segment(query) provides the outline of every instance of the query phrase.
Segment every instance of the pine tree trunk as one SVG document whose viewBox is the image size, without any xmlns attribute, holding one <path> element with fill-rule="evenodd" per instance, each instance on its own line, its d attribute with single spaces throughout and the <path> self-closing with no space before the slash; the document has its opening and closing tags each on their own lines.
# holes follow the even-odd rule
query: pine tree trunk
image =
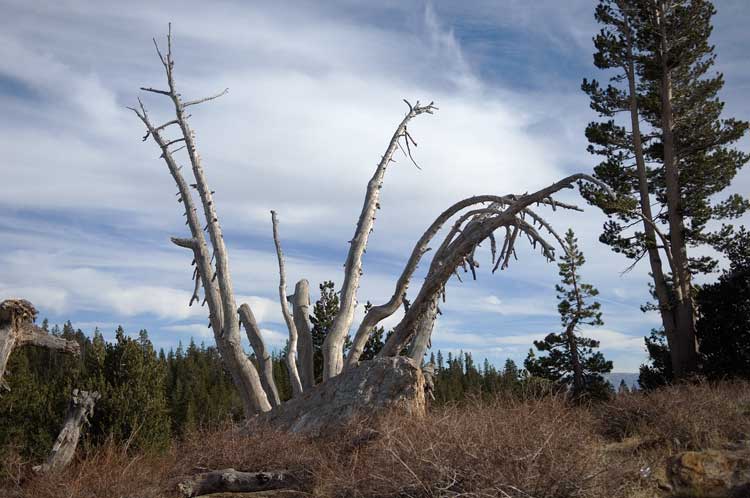
<svg viewBox="0 0 750 498">
<path fill-rule="evenodd" d="M 624 13 L 626 24 L 625 28 L 628 56 L 625 70 L 628 79 L 629 103 L 629 109 L 631 120 L 633 143 L 639 189 L 639 201 L 642 215 L 649 220 L 654 221 L 649 192 L 649 187 L 640 128 L 640 119 L 636 95 L 635 69 L 633 59 L 633 48 L 628 16 Z M 669 290 L 663 270 L 661 257 L 658 250 L 656 233 L 654 227 L 644 219 L 643 226 L 646 240 L 645 242 L 660 315 L 665 333 L 670 344 L 675 341 L 675 322 L 674 311 L 670 302 Z"/>
<path fill-rule="evenodd" d="M 674 289 L 676 298 L 675 311 L 676 328 L 670 351 L 674 374 L 677 379 L 686 377 L 697 370 L 697 345 L 695 329 L 695 319 L 691 293 L 691 275 L 689 270 L 687 251 L 684 235 L 685 230 L 682 209 L 682 203 L 678 168 L 675 157 L 674 122 L 672 106 L 672 90 L 671 71 L 669 67 L 667 34 L 664 20 L 665 4 L 662 0 L 658 2 L 659 25 L 661 34 L 660 58 L 662 67 L 661 82 L 661 110 L 663 155 L 671 249 L 675 267 L 674 272 Z"/>
<path fill-rule="evenodd" d="M 584 384 L 583 371 L 577 347 L 577 343 L 575 335 L 575 328 L 578 320 L 573 320 L 566 329 L 565 333 L 570 354 L 572 370 L 573 370 L 573 390 L 575 395 L 581 394 L 584 389 Z"/>
</svg>

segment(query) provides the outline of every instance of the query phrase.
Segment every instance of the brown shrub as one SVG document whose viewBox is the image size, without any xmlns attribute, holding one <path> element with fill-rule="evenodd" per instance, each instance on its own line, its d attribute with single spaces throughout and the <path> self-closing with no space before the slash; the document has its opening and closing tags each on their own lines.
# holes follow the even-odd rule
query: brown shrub
<svg viewBox="0 0 750 498">
<path fill-rule="evenodd" d="M 35 477 L 26 471 L 26 480 L 20 484 L 6 478 L 4 496 L 23 498 L 91 498 L 96 497 L 149 498 L 177 496 L 174 486 L 180 479 L 205 469 L 234 468 L 247 471 L 290 469 L 307 480 L 312 497 L 411 497 L 494 496 L 509 498 L 581 498 L 655 496 L 657 481 L 640 475 L 644 468 L 661 466 L 665 458 L 678 449 L 716 447 L 750 433 L 750 383 L 718 385 L 679 386 L 652 393 L 620 396 L 607 404 L 588 406 L 572 405 L 555 395 L 522 401 L 502 398 L 434 409 L 422 420 L 392 413 L 378 420 L 363 419 L 330 438 L 311 439 L 275 431 L 266 427 L 253 427 L 251 433 L 234 426 L 193 433 L 160 455 L 132 455 L 112 444 L 82 452 L 79 460 L 67 470 L 54 476 Z"/>
<path fill-rule="evenodd" d="M 663 446 L 675 451 L 717 447 L 729 441 L 735 441 L 750 436 L 750 382 L 723 383 L 719 386 L 707 384 L 674 386 L 646 393 L 636 392 L 617 396 L 612 401 L 595 408 L 596 415 L 600 422 L 599 429 L 604 436 L 619 441 L 636 436 L 648 444 Z"/>
</svg>

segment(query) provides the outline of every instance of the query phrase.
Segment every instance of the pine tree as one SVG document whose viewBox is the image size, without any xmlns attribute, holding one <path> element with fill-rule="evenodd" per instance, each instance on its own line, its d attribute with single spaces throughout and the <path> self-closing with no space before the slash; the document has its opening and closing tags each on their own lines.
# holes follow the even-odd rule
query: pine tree
<svg viewBox="0 0 750 498">
<path fill-rule="evenodd" d="M 360 361 L 370 360 L 375 358 L 385 344 L 384 337 L 385 331 L 383 326 L 375 326 L 372 331 L 363 349 L 363 351 L 360 357 Z M 371 302 L 368 301 L 365 305 L 364 310 L 366 314 L 372 306 Z"/>
<path fill-rule="evenodd" d="M 607 121 L 590 123 L 586 130 L 590 152 L 604 156 L 604 161 L 595 168 L 595 175 L 607 183 L 619 196 L 616 204 L 589 191 L 589 199 L 604 208 L 610 218 L 600 239 L 636 262 L 648 255 L 655 294 L 676 377 L 684 377 L 697 370 L 698 357 L 696 343 L 692 279 L 693 273 L 713 271 L 717 263 L 709 257 L 690 258 L 687 248 L 720 241 L 721 234 L 707 231 L 708 221 L 736 217 L 747 209 L 748 202 L 735 194 L 716 204 L 712 199 L 725 189 L 750 156 L 730 147 L 748 130 L 748 123 L 720 117 L 723 106 L 717 95 L 724 83 L 722 74 L 708 74 L 715 61 L 713 47 L 708 43 L 715 7 L 705 0 L 600 0 L 595 17 L 604 28 L 595 39 L 594 63 L 598 68 L 615 71 L 607 88 L 602 88 L 597 81 L 584 80 L 582 88 L 590 97 L 592 108 Z M 615 118 L 623 112 L 628 114 L 628 125 L 620 124 Z M 634 233 L 628 229 L 632 226 L 641 226 Z"/>
<path fill-rule="evenodd" d="M 166 397 L 166 370 L 163 365 L 159 365 L 152 345 L 145 330 L 141 331 L 137 340 L 127 336 L 121 325 L 116 331 L 116 343 L 107 345 L 104 372 L 107 385 L 100 404 L 105 414 L 101 431 L 108 431 L 119 441 L 130 441 L 134 447 L 142 449 L 158 449 L 166 447 L 169 441 L 171 429 Z"/>
<path fill-rule="evenodd" d="M 734 378 L 750 378 L 750 233 L 742 227 L 733 237 L 725 242 L 722 248 L 730 263 L 729 267 L 715 283 L 702 286 L 697 295 L 700 312 L 697 327 L 700 350 L 703 361 L 703 373 L 711 379 Z"/>
<path fill-rule="evenodd" d="M 579 248 L 573 231 L 569 229 L 565 237 L 565 253 L 559 264 L 562 285 L 556 285 L 559 301 L 558 308 L 564 332 L 548 334 L 543 341 L 533 341 L 537 350 L 545 355 L 538 357 L 531 350 L 524 364 L 531 375 L 553 381 L 561 385 L 569 386 L 574 397 L 598 391 L 606 382 L 602 375 L 612 370 L 612 363 L 605 360 L 602 353 L 592 351 L 600 346 L 598 341 L 580 336 L 576 333 L 581 326 L 598 326 L 603 324 L 599 302 L 587 302 L 598 295 L 598 291 L 590 284 L 583 283 L 580 279 L 580 269 L 586 261 Z"/>
</svg>

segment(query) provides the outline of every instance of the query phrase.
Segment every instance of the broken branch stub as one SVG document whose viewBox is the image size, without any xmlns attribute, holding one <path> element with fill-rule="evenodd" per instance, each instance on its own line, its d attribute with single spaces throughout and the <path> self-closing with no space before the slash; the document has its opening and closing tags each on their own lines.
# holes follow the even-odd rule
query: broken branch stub
<svg viewBox="0 0 750 498">
<path fill-rule="evenodd" d="M 80 346 L 76 341 L 64 339 L 50 334 L 33 323 L 37 315 L 37 310 L 29 301 L 22 299 L 8 299 L 0 302 L 0 392 L 4 389 L 9 390 L 8 384 L 3 380 L 9 358 L 14 349 L 26 345 L 32 345 L 75 355 L 80 354 Z"/>
</svg>

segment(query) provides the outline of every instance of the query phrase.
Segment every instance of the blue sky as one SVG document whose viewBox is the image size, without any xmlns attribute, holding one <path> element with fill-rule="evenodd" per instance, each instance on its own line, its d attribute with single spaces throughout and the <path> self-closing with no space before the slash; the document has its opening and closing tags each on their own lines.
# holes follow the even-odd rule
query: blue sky
<svg viewBox="0 0 750 498">
<path fill-rule="evenodd" d="M 343 263 L 367 182 L 405 108 L 401 99 L 435 101 L 441 110 L 433 116 L 420 116 L 412 127 L 421 171 L 402 159 L 387 172 L 380 215 L 366 257 L 360 301 L 385 302 L 416 239 L 442 209 L 462 197 L 482 193 L 521 193 L 546 185 L 572 172 L 590 171 L 596 160 L 585 152 L 584 126 L 595 118 L 579 88 L 582 77 L 603 77 L 591 64 L 594 1 L 353 2 L 109 2 L 0 0 L 0 135 L 2 194 L 0 198 L 0 295 L 27 297 L 54 323 L 70 319 L 87 333 L 97 326 L 110 338 L 119 323 L 132 333 L 147 327 L 156 345 L 167 348 L 182 340 L 212 341 L 204 308 L 186 306 L 191 294 L 190 257 L 167 240 L 185 233 L 174 185 L 152 142 L 141 143 L 142 125 L 125 107 L 134 103 L 140 86 L 159 86 L 164 79 L 150 39 L 164 36 L 168 21 L 173 21 L 177 79 L 184 95 L 199 97 L 229 86 L 229 95 L 194 112 L 193 124 L 226 235 L 236 292 L 251 304 L 272 346 L 282 346 L 286 334 L 276 298 L 277 274 L 268 210 L 278 210 L 290 281 L 306 277 L 313 285 L 329 278 L 340 284 Z M 498 364 L 510 356 L 521 363 L 533 340 L 559 328 L 554 288 L 558 268 L 525 247 L 509 270 L 491 275 L 483 264 L 477 281 L 452 282 L 433 339 L 433 349 L 473 351 L 477 362 L 485 357 Z M 596 241 L 604 217 L 589 206 L 584 213 L 548 213 L 557 229 L 574 228 L 588 260 L 583 277 L 600 289 L 605 326 L 585 332 L 598 340 L 618 371 L 635 371 L 644 358 L 642 338 L 659 320 L 638 310 L 647 297 L 645 267 L 620 275 L 629 263 Z M 718 0 L 713 39 L 718 55 L 717 69 L 725 73 L 726 116 L 749 118 L 750 67 L 746 50 L 750 7 L 744 0 Z M 153 116 L 168 117 L 167 103 L 147 95 L 146 102 Z M 746 194 L 750 188 L 750 171 L 741 172 L 732 189 Z"/>
</svg>

